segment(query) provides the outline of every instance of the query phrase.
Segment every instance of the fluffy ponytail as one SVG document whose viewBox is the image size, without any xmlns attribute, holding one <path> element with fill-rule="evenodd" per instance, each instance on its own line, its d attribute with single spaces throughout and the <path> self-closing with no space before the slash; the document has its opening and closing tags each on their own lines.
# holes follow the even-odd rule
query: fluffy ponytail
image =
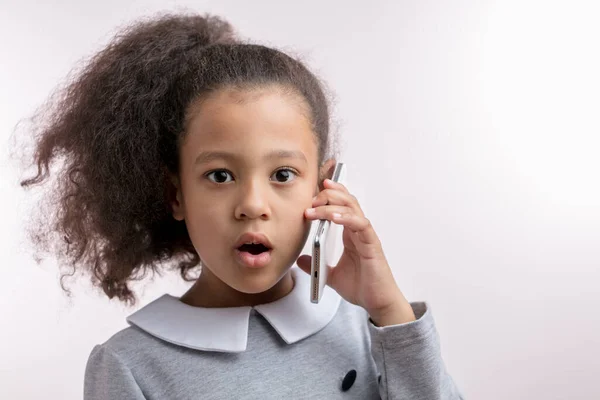
<svg viewBox="0 0 600 400">
<path fill-rule="evenodd" d="M 303 96 L 310 110 L 321 161 L 328 150 L 329 124 L 328 106 L 321 83 L 302 63 L 275 49 L 242 42 L 230 24 L 219 17 L 207 15 L 167 14 L 155 18 L 137 21 L 119 32 L 104 49 L 94 55 L 67 85 L 52 96 L 36 113 L 31 131 L 36 139 L 33 164 L 37 166 L 37 175 L 20 182 L 24 188 L 43 183 L 49 176 L 51 163 L 59 160 L 63 162 L 55 187 L 39 210 L 38 218 L 29 225 L 30 237 L 39 250 L 56 256 L 62 266 L 71 266 L 69 276 L 80 270 L 89 272 L 94 285 L 101 287 L 108 297 L 135 304 L 135 297 L 128 285 L 128 281 L 142 279 L 148 270 L 157 271 L 162 263 L 176 261 L 182 277 L 191 281 L 191 270 L 200 265 L 200 259 L 191 242 L 184 221 L 177 221 L 171 216 L 170 202 L 173 191 L 168 174 L 178 172 L 178 146 L 185 133 L 186 108 L 194 101 L 227 86 L 251 88 L 266 85 L 278 85 Z"/>
</svg>

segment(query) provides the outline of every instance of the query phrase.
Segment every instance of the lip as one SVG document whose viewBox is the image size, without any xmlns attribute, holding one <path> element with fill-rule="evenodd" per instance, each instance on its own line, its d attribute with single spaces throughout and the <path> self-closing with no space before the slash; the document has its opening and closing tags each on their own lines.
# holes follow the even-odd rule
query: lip
<svg viewBox="0 0 600 400">
<path fill-rule="evenodd" d="M 246 243 L 251 242 L 263 244 L 265 246 L 270 250 L 274 249 L 270 241 L 266 235 L 262 233 L 258 232 L 246 232 L 239 237 L 234 246 L 236 250 L 241 246 Z"/>
<path fill-rule="evenodd" d="M 244 266 L 250 268 L 256 269 L 265 267 L 271 262 L 272 258 L 271 256 L 272 250 L 267 251 L 260 254 L 256 255 L 246 252 L 242 252 L 236 248 L 235 252 L 237 260 Z"/>
</svg>

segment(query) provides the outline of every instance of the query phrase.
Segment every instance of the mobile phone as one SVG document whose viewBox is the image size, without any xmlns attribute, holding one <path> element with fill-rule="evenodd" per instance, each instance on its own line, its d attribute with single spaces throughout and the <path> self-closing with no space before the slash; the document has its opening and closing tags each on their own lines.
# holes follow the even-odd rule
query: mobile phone
<svg viewBox="0 0 600 400">
<path fill-rule="evenodd" d="M 318 303 L 322 297 L 324 288 L 327 282 L 329 255 L 340 240 L 339 225 L 335 224 L 331 225 L 331 221 L 327 220 L 320 220 L 313 238 L 312 245 L 311 275 L 310 298 L 312 303 Z M 335 167 L 331 180 L 345 185 L 346 167 L 345 163 L 338 162 Z"/>
</svg>

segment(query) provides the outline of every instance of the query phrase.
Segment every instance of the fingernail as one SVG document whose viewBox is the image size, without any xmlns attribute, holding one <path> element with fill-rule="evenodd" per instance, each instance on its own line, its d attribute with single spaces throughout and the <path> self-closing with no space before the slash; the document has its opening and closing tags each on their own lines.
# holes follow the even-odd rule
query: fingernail
<svg viewBox="0 0 600 400">
<path fill-rule="evenodd" d="M 315 213 L 315 209 L 314 208 L 310 208 L 306 210 L 307 214 L 313 214 Z"/>
</svg>

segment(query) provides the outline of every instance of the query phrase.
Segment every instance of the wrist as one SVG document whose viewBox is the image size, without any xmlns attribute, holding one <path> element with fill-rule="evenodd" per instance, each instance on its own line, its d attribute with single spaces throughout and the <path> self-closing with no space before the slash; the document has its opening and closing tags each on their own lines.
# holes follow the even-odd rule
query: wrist
<svg viewBox="0 0 600 400">
<path fill-rule="evenodd" d="M 376 326 L 381 327 L 393 325 L 397 325 L 411 322 L 416 320 L 412 307 L 408 301 L 402 297 L 388 306 L 381 309 L 368 311 L 371 320 Z"/>
</svg>

